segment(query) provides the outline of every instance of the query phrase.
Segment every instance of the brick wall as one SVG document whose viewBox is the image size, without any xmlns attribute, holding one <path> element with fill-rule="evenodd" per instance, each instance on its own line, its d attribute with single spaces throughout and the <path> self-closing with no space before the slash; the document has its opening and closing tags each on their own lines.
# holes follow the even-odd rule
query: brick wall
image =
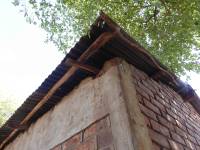
<svg viewBox="0 0 200 150">
<path fill-rule="evenodd" d="M 140 108 L 145 117 L 146 123 L 148 127 L 150 136 L 153 142 L 154 150 L 166 149 L 183 150 L 190 150 L 188 149 L 196 150 L 200 150 L 200 115 L 198 115 L 192 106 L 188 103 L 184 103 L 181 97 L 174 91 L 165 85 L 161 83 L 156 82 L 141 71 L 137 70 L 136 68 L 132 67 L 132 77 L 134 78 L 133 82 L 134 82 L 139 102 Z"/>
<path fill-rule="evenodd" d="M 62 143 L 61 143 L 52 149 L 53 150 L 114 150 L 113 139 L 112 133 L 111 130 L 111 126 L 109 116 L 107 116 L 102 119 L 98 121 L 97 121 L 85 129 L 74 135 Z"/>
</svg>

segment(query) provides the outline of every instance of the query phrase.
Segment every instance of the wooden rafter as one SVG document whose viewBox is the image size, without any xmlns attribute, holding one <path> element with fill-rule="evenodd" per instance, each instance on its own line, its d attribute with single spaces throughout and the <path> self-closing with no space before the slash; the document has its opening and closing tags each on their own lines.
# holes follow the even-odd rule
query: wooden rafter
<svg viewBox="0 0 200 150">
<path fill-rule="evenodd" d="M 81 69 L 89 72 L 95 74 L 95 75 L 99 73 L 100 70 L 96 68 L 89 65 L 84 64 L 72 59 L 68 58 L 65 63 L 68 65 L 73 66 L 74 66 Z"/>
</svg>

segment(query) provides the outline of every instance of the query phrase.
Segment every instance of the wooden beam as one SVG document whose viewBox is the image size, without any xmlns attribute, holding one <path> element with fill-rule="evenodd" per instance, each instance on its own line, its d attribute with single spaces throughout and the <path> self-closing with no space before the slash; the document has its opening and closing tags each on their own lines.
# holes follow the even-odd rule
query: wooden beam
<svg viewBox="0 0 200 150">
<path fill-rule="evenodd" d="M 21 121 L 20 125 L 26 124 L 33 115 L 45 104 L 48 100 L 56 91 L 63 83 L 67 80 L 77 71 L 78 67 L 76 66 L 72 66 L 61 78 L 48 92 L 40 101 L 26 117 Z M 108 32 L 104 32 L 98 37 L 78 59 L 77 61 L 79 62 L 83 62 L 85 61 L 91 56 L 95 53 L 107 42 L 115 36 L 115 33 Z M 6 139 L 1 143 L 0 148 L 1 150 L 5 145 L 15 134 L 19 129 L 14 129 Z"/>
<path fill-rule="evenodd" d="M 137 43 L 135 43 L 126 38 L 121 32 L 117 32 L 116 34 L 116 38 L 117 37 L 122 41 L 126 43 L 126 44 L 132 48 L 134 49 L 132 50 L 136 49 L 142 53 L 147 57 L 150 59 L 150 60 L 159 71 L 160 72 L 162 72 L 162 75 L 167 74 L 164 76 L 170 78 L 170 80 L 176 85 L 178 85 L 177 78 L 174 74 L 169 71 L 168 71 L 161 67 L 158 61 L 152 56 L 151 55 L 151 54 Z"/>
<path fill-rule="evenodd" d="M 30 124 L 26 123 L 28 124 L 20 125 L 13 125 L 8 127 L 12 129 L 17 129 L 21 131 L 28 129 L 28 128 Z"/>
<path fill-rule="evenodd" d="M 73 66 L 74 66 L 81 69 L 89 72 L 95 74 L 95 75 L 99 73 L 100 70 L 95 68 L 96 67 L 94 67 L 87 65 L 84 64 L 72 59 L 68 58 L 65 63 L 68 65 Z"/>
<path fill-rule="evenodd" d="M 166 74 L 172 81 L 175 85 L 178 85 L 178 83 L 176 79 L 178 78 L 172 74 L 174 73 L 172 73 L 162 68 L 158 62 L 157 62 L 155 58 L 150 55 L 138 42 L 133 39 L 129 40 L 121 31 L 121 28 L 111 19 L 103 12 L 101 10 L 100 17 L 100 18 L 104 20 L 115 33 L 116 31 L 116 37 L 117 37 L 122 41 L 126 43 L 128 43 L 126 44 L 133 48 L 133 50 L 136 49 L 142 53 L 152 61 L 155 66 L 156 67 L 163 73 L 161 74 Z"/>
</svg>

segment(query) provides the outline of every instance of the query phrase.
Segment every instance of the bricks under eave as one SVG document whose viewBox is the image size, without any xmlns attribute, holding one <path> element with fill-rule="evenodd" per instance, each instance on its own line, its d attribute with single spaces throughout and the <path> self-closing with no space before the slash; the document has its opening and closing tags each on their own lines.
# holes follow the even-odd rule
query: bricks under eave
<svg viewBox="0 0 200 150">
<path fill-rule="evenodd" d="M 149 130 L 149 134 L 152 140 L 153 146 L 155 150 L 166 149 L 170 149 L 185 150 L 189 149 L 196 150 L 200 150 L 200 116 L 194 108 L 190 103 L 185 103 L 181 96 L 169 87 L 168 86 L 154 80 L 148 76 L 143 72 L 133 67 L 132 68 L 132 76 L 134 80 L 133 83 L 135 86 L 140 107 L 141 111 L 145 117 L 146 124 Z"/>
</svg>

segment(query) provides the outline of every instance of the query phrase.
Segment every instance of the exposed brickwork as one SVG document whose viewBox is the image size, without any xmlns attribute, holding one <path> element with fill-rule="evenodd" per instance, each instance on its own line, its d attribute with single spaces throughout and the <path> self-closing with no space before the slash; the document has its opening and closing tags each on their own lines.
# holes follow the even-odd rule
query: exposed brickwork
<svg viewBox="0 0 200 150">
<path fill-rule="evenodd" d="M 110 116 L 106 116 L 106 117 L 94 123 L 85 129 L 84 129 L 75 135 L 68 139 L 62 143 L 61 143 L 52 149 L 53 150 L 114 150 L 113 139 L 109 117 Z"/>
<path fill-rule="evenodd" d="M 149 134 L 152 140 L 154 149 L 157 150 L 165 149 L 182 150 L 200 150 L 200 116 L 189 103 L 184 103 L 181 97 L 177 93 L 167 86 L 161 83 L 157 82 L 149 77 L 144 73 L 133 67 L 132 68 L 133 84 L 135 84 L 138 100 L 139 100 L 140 108 L 145 117 L 146 124 L 149 129 Z"/>
</svg>

